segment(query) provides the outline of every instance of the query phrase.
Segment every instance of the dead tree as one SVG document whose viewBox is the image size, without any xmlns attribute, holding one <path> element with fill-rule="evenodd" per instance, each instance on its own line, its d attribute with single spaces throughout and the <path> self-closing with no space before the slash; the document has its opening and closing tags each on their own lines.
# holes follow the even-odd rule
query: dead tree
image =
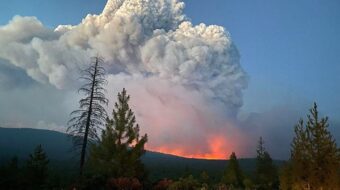
<svg viewBox="0 0 340 190">
<path fill-rule="evenodd" d="M 68 123 L 68 127 L 67 132 L 72 137 L 75 150 L 80 152 L 80 164 L 79 173 L 82 177 L 86 156 L 86 152 L 88 143 L 95 142 L 98 138 L 97 132 L 104 126 L 106 122 L 107 114 L 104 106 L 107 106 L 108 102 L 105 96 L 105 89 L 104 87 L 107 83 L 105 76 L 105 70 L 102 65 L 104 61 L 99 57 L 95 57 L 91 59 L 91 65 L 86 69 L 81 71 L 81 75 L 80 79 L 84 80 L 86 82 L 79 88 L 78 92 L 85 96 L 79 102 L 79 109 L 72 112 L 71 114 L 71 118 Z"/>
</svg>

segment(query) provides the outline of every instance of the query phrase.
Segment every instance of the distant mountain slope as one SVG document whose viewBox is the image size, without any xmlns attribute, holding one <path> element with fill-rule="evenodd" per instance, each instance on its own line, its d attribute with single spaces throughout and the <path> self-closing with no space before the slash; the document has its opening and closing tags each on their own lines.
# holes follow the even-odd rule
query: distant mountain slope
<svg viewBox="0 0 340 190">
<path fill-rule="evenodd" d="M 43 147 L 52 163 L 68 165 L 76 166 L 75 161 L 71 159 L 74 155 L 71 151 L 72 143 L 66 134 L 58 132 L 46 130 L 34 129 L 2 128 L 0 128 L 0 161 L 7 160 L 15 155 L 22 159 L 26 159 L 28 156 L 34 149 L 37 145 L 42 144 Z M 164 178 L 176 178 L 188 174 L 193 174 L 198 176 L 202 171 L 207 171 L 211 177 L 219 178 L 227 164 L 228 161 L 224 160 L 210 160 L 185 158 L 172 155 L 164 154 L 155 152 L 147 151 L 143 158 L 143 161 L 149 171 L 150 178 L 154 180 Z M 240 164 L 243 170 L 250 173 L 255 169 L 255 159 L 240 159 Z M 277 164 L 283 164 L 279 161 L 276 161 Z"/>
<path fill-rule="evenodd" d="M 71 139 L 68 138 L 67 135 L 62 133 L 53 131 L 36 129 L 18 128 L 0 128 L 0 158 L 6 158 L 16 156 L 20 158 L 26 158 L 34 149 L 37 145 L 42 144 L 43 148 L 47 153 L 50 159 L 55 160 L 65 160 L 70 159 L 72 155 L 70 151 L 71 151 L 72 145 Z"/>
</svg>

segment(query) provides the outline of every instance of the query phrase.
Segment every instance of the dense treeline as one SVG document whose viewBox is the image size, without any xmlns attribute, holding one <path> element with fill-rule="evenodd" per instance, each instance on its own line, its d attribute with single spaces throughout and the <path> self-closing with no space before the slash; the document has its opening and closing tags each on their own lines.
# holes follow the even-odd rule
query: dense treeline
<svg viewBox="0 0 340 190">
<path fill-rule="evenodd" d="M 69 123 L 69 133 L 74 140 L 75 147 L 80 151 L 76 152 L 80 158 L 79 175 L 68 175 L 61 173 L 55 174 L 49 167 L 49 160 L 42 147 L 38 145 L 25 163 L 20 166 L 17 158 L 13 158 L 5 165 L 0 168 L 0 189 L 106 189 L 129 190 L 151 189 L 160 190 L 190 190 L 201 189 L 235 190 L 240 189 L 273 190 L 277 189 L 288 190 L 298 190 L 302 189 L 315 190 L 335 190 L 340 189 L 340 152 L 334 139 L 328 129 L 328 118 L 320 118 L 316 104 L 310 111 L 306 124 L 302 119 L 295 127 L 295 135 L 291 145 L 291 157 L 283 167 L 279 168 L 274 164 L 269 152 L 266 150 L 264 140 L 260 137 L 256 151 L 256 167 L 252 173 L 247 173 L 242 170 L 235 152 L 231 153 L 229 161 L 219 179 L 212 179 L 205 170 L 199 176 L 195 176 L 189 171 L 179 178 L 154 181 L 149 181 L 148 172 L 145 168 L 141 159 L 145 151 L 145 145 L 148 139 L 146 134 L 141 136 L 135 116 L 129 105 L 130 97 L 124 89 L 118 94 L 118 98 L 114 106 L 111 117 L 106 114 L 104 107 L 108 102 L 104 95 L 104 69 L 100 65 L 102 61 L 100 58 L 95 58 L 93 64 L 83 73 L 87 83 L 79 89 L 86 97 L 80 100 L 80 108 L 72 113 L 73 117 Z M 101 130 L 101 138 L 96 134 Z M 105 125 L 104 129 L 100 130 L 101 125 Z"/>
</svg>

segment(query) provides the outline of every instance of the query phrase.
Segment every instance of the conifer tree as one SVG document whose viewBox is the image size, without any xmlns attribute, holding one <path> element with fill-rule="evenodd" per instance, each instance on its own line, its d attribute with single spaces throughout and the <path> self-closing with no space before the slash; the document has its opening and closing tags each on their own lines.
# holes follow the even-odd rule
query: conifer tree
<svg viewBox="0 0 340 190">
<path fill-rule="evenodd" d="M 260 137 L 257 150 L 256 167 L 255 176 L 255 180 L 257 189 L 264 190 L 269 190 L 276 189 L 278 184 L 278 178 L 277 169 L 275 165 L 273 163 L 272 159 L 269 154 L 265 149 L 264 144 L 262 137 Z"/>
<path fill-rule="evenodd" d="M 222 183 L 227 185 L 228 187 L 233 188 L 231 187 L 238 188 L 243 188 L 243 181 L 244 177 L 239 165 L 236 155 L 233 151 L 232 154 L 230 156 L 228 165 L 226 169 L 222 178 Z"/>
<path fill-rule="evenodd" d="M 27 185 L 33 189 L 43 189 L 45 184 L 46 184 L 48 176 L 48 167 L 49 161 L 41 145 L 38 145 L 35 149 L 33 153 L 29 155 L 29 158 L 26 164 L 26 179 L 29 185 Z"/>
<path fill-rule="evenodd" d="M 145 177 L 145 172 L 144 167 L 141 161 L 141 157 L 145 152 L 144 146 L 147 141 L 147 135 L 141 136 L 139 134 L 139 126 L 136 122 L 136 119 L 133 112 L 130 108 L 128 103 L 130 98 L 125 89 L 120 93 L 118 93 L 118 102 L 116 102 L 112 113 L 112 118 L 107 120 L 106 128 L 102 133 L 101 141 L 97 144 L 92 146 L 89 161 L 89 165 L 93 170 L 94 172 L 99 173 L 107 177 L 116 178 L 120 177 L 137 178 L 142 181 Z"/>
<path fill-rule="evenodd" d="M 299 189 L 303 188 L 312 189 L 340 189 L 339 182 L 340 177 L 338 172 L 340 169 L 340 154 L 335 141 L 328 129 L 329 126 L 327 117 L 320 118 L 316 103 L 314 103 L 313 109 L 309 109 L 311 114 L 307 115 L 308 121 L 304 124 L 302 119 L 295 128 L 295 136 L 292 143 L 291 159 L 292 167 L 293 189 Z"/>
<path fill-rule="evenodd" d="M 290 161 L 288 161 L 281 167 L 280 172 L 279 178 L 280 182 L 280 190 L 292 190 L 293 185 L 292 184 L 292 166 Z"/>
<path fill-rule="evenodd" d="M 293 189 L 298 189 L 309 188 L 310 186 L 311 175 L 310 175 L 312 168 L 312 158 L 310 153 L 311 151 L 311 143 L 309 140 L 309 132 L 304 126 L 304 121 L 301 119 L 294 129 L 295 135 L 292 142 L 291 159 L 291 172 L 287 171 L 284 174 L 288 175 L 291 174 L 293 179 L 291 180 L 293 181 L 291 185 Z M 288 176 L 281 176 L 284 178 L 288 178 Z M 289 169 L 285 168 L 285 170 Z M 285 185 L 288 186 L 289 184 Z"/>
<path fill-rule="evenodd" d="M 75 149 L 80 152 L 80 168 L 79 173 L 82 177 L 84 167 L 87 149 L 87 144 L 94 142 L 98 140 L 97 131 L 101 129 L 101 127 L 105 125 L 105 121 L 107 117 L 107 114 L 104 106 L 108 104 L 108 101 L 105 97 L 105 90 L 103 86 L 107 83 L 105 76 L 105 70 L 102 65 L 104 60 L 99 57 L 93 57 L 90 66 L 86 69 L 82 71 L 81 79 L 85 80 L 85 84 L 79 88 L 79 92 L 86 96 L 79 101 L 80 106 L 78 110 L 72 112 L 71 115 L 73 117 L 68 123 L 68 129 L 67 131 L 73 139 Z"/>
</svg>

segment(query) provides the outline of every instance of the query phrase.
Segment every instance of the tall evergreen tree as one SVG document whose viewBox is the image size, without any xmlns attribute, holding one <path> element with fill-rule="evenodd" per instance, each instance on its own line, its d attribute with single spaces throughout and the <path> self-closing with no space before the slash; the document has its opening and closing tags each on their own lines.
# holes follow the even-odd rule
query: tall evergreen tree
<svg viewBox="0 0 340 190">
<path fill-rule="evenodd" d="M 226 169 L 222 178 L 222 183 L 227 185 L 230 188 L 242 188 L 244 187 L 243 182 L 244 177 L 239 165 L 236 155 L 233 151 L 232 154 L 230 156 L 228 165 Z"/>
<path fill-rule="evenodd" d="M 291 163 L 290 163 L 292 171 L 286 171 L 286 175 L 287 175 L 291 174 L 293 179 L 292 180 L 292 184 L 291 184 L 293 189 L 299 189 L 308 188 L 310 187 L 310 183 L 311 178 L 310 174 L 312 169 L 312 158 L 310 153 L 311 151 L 311 143 L 309 140 L 309 132 L 304 126 L 304 121 L 301 119 L 294 129 L 295 135 L 292 142 L 291 159 Z M 287 176 L 281 176 L 287 178 L 289 177 Z M 286 170 L 289 168 L 285 168 Z M 289 184 L 285 185 L 288 186 Z"/>
<path fill-rule="evenodd" d="M 314 189 L 329 189 L 331 190 L 340 188 L 339 183 L 340 175 L 339 177 L 340 163 L 340 153 L 335 141 L 328 129 L 329 126 L 327 117 L 321 118 L 319 116 L 316 103 L 314 103 L 313 109 L 310 109 L 310 114 L 306 116 L 308 119 L 305 125 L 302 119 L 295 128 L 295 136 L 292 143 L 291 159 L 292 167 L 293 189 L 299 189 L 303 188 Z"/>
<path fill-rule="evenodd" d="M 277 189 L 278 183 L 278 178 L 277 169 L 276 167 L 273 163 L 272 159 L 269 154 L 265 149 L 264 144 L 262 137 L 260 137 L 260 138 L 257 149 L 256 166 L 255 177 L 255 181 L 257 189 L 262 190 L 270 190 Z"/>
<path fill-rule="evenodd" d="M 279 177 L 280 183 L 280 190 L 292 190 L 292 172 L 292 166 L 290 161 L 287 161 L 280 169 L 280 173 Z"/>
<path fill-rule="evenodd" d="M 105 90 L 103 86 L 107 83 L 105 76 L 105 70 L 102 65 L 104 60 L 99 57 L 93 57 L 90 66 L 86 69 L 82 71 L 81 79 L 85 80 L 85 84 L 79 88 L 79 92 L 86 96 L 79 101 L 80 106 L 78 110 L 72 112 L 71 115 L 73 117 L 68 123 L 69 126 L 67 132 L 73 137 L 74 145 L 76 150 L 80 150 L 80 171 L 79 169 L 80 177 L 83 173 L 83 168 L 84 166 L 88 142 L 93 142 L 98 140 L 97 132 L 105 123 L 107 116 L 106 109 L 105 111 L 104 106 L 108 104 L 108 100 L 106 99 L 104 94 Z"/>
<path fill-rule="evenodd" d="M 136 119 L 133 112 L 130 108 L 128 103 L 130 98 L 125 89 L 120 93 L 118 93 L 118 102 L 116 102 L 112 113 L 112 119 L 107 119 L 106 130 L 103 131 L 101 141 L 97 144 L 93 145 L 90 152 L 89 165 L 96 173 L 99 173 L 107 177 L 115 178 L 119 177 L 138 178 L 139 180 L 143 180 L 145 176 L 145 172 L 144 167 L 141 161 L 141 157 L 145 152 L 144 146 L 147 141 L 147 135 L 141 136 L 139 134 L 139 126 L 136 122 Z"/>
<path fill-rule="evenodd" d="M 25 175 L 28 185 L 31 189 L 44 189 L 44 184 L 45 186 L 48 178 L 48 167 L 49 161 L 41 145 L 38 145 L 35 149 L 33 153 L 31 154 L 30 155 L 25 168 L 26 170 Z"/>
</svg>

